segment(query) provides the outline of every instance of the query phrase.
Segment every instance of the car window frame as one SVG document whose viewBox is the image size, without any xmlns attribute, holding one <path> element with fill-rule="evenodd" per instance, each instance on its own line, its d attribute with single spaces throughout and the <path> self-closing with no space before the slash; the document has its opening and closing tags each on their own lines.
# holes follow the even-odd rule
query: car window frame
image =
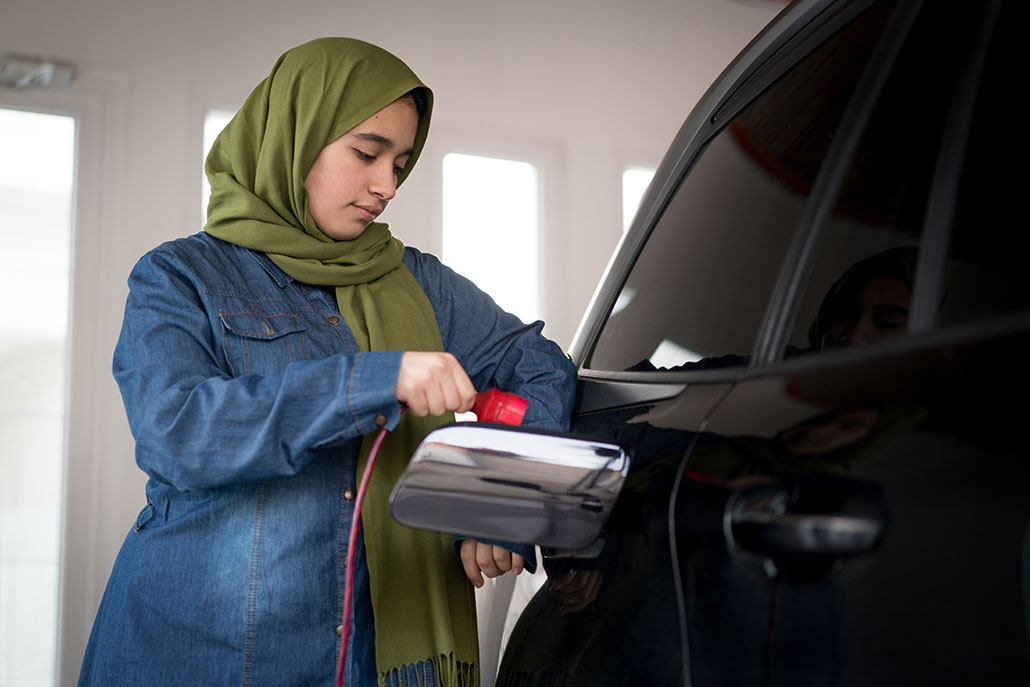
<svg viewBox="0 0 1030 687">
<path fill-rule="evenodd" d="M 648 395 L 665 384 L 722 383 L 742 378 L 749 369 L 774 363 L 782 358 L 783 348 L 830 211 L 880 90 L 922 4 L 921 0 L 898 3 L 881 37 L 881 50 L 871 58 L 841 120 L 841 129 L 850 120 L 858 121 L 851 136 L 835 140 L 823 161 L 780 270 L 778 280 L 766 304 L 748 364 L 732 367 L 657 372 L 604 370 L 588 366 L 608 317 L 646 244 L 671 201 L 711 143 L 739 113 L 811 52 L 875 3 L 871 1 L 829 9 L 826 3 L 798 3 L 797 16 L 780 15 L 791 24 L 781 31 L 773 31 L 775 21 L 746 48 L 715 83 L 687 119 L 659 167 L 641 203 L 642 210 L 620 240 L 569 349 L 581 380 L 636 383 L 646 385 L 630 395 L 638 401 L 660 400 L 668 394 Z M 792 46 L 799 34 L 808 33 Z"/>
<path fill-rule="evenodd" d="M 951 244 L 958 193 L 979 92 L 993 36 L 1002 5 L 1002 0 L 990 0 L 984 7 L 978 32 L 964 60 L 945 124 L 944 134 L 928 197 L 927 213 L 922 234 L 922 249 L 918 257 L 913 288 L 913 303 L 909 323 L 910 334 L 933 330 L 937 323 L 938 306 L 944 295 L 943 282 L 949 248 Z"/>
<path fill-rule="evenodd" d="M 807 0 L 793 3 L 764 28 L 716 79 L 689 114 L 666 152 L 640 202 L 640 208 L 631 225 L 621 236 L 591 298 L 568 350 L 569 356 L 583 375 L 600 379 L 627 379 L 626 373 L 589 368 L 586 363 L 592 355 L 601 331 L 614 304 L 640 254 L 675 193 L 712 141 L 725 127 L 715 115 L 723 116 L 725 104 L 737 97 L 742 108 L 761 93 L 753 78 L 757 72 L 780 56 L 784 45 L 803 31 L 818 32 L 825 26 L 825 13 L 833 0 Z M 783 72 L 797 62 L 793 60 L 783 66 Z M 639 379 L 640 373 L 630 373 L 628 378 Z M 740 100 L 739 95 L 745 91 L 751 94 Z"/>
</svg>

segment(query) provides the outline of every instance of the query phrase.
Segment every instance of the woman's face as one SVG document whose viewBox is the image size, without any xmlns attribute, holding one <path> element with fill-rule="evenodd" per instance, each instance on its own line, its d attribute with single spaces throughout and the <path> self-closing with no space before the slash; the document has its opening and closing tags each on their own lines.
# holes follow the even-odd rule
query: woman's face
<svg viewBox="0 0 1030 687">
<path fill-rule="evenodd" d="M 398 176 L 412 153 L 418 125 L 416 107 L 408 100 L 402 98 L 385 107 L 325 147 L 316 159 L 305 179 L 304 185 L 308 195 L 308 211 L 317 226 L 325 235 L 336 240 L 356 239 L 385 208 L 396 192 Z"/>
<path fill-rule="evenodd" d="M 903 335 L 907 329 L 911 292 L 907 284 L 900 278 L 888 275 L 875 274 L 869 276 L 840 295 L 828 313 L 826 328 L 821 341 L 821 348 L 864 345 Z"/>
</svg>

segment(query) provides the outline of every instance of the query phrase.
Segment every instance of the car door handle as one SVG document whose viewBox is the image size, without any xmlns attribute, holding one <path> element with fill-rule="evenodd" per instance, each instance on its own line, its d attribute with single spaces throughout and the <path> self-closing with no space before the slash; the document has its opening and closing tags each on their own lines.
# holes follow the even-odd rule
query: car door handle
<svg viewBox="0 0 1030 687">
<path fill-rule="evenodd" d="M 848 557 L 867 553 L 879 546 L 889 526 L 889 512 L 879 487 L 863 482 L 835 479 L 806 479 L 748 487 L 737 491 L 727 502 L 724 519 L 724 530 L 728 547 L 775 559 L 781 557 Z"/>
</svg>

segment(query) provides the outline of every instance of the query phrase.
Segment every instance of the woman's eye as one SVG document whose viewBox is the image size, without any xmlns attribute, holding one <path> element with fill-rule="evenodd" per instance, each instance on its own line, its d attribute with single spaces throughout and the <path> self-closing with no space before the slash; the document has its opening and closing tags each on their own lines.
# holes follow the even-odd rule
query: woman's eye
<svg viewBox="0 0 1030 687">
<path fill-rule="evenodd" d="M 356 156 L 360 159 L 364 161 L 371 161 L 375 160 L 375 156 L 364 152 L 358 149 L 354 149 Z"/>
<path fill-rule="evenodd" d="M 893 311 L 877 312 L 874 317 L 874 321 L 877 327 L 884 329 L 892 329 L 906 327 L 908 318 L 907 313 Z"/>
<path fill-rule="evenodd" d="M 399 175 L 398 176 L 402 173 L 404 168 L 402 166 L 394 165 L 393 170 L 395 175 Z"/>
</svg>

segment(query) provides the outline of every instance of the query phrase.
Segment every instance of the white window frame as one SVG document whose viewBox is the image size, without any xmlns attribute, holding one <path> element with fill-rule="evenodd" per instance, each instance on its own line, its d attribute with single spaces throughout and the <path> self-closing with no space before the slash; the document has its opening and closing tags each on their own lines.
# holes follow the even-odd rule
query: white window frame
<svg viewBox="0 0 1030 687">
<path fill-rule="evenodd" d="M 540 318 L 545 320 L 558 314 L 548 295 L 565 286 L 560 274 L 561 266 L 551 256 L 561 256 L 566 247 L 560 232 L 560 200 L 563 196 L 561 185 L 564 179 L 558 146 L 515 140 L 509 137 L 472 136 L 448 131 L 433 130 L 413 174 L 421 177 L 415 184 L 431 192 L 411 199 L 427 208 L 429 232 L 422 235 L 414 245 L 427 252 L 442 256 L 443 242 L 443 157 L 452 153 L 526 162 L 534 166 L 537 172 L 538 194 L 537 200 L 538 226 L 537 254 L 539 282 L 538 310 Z"/>
<path fill-rule="evenodd" d="M 76 149 L 67 356 L 63 512 L 59 584 L 56 682 L 60 684 L 74 684 L 111 563 L 124 535 L 126 520 L 120 502 L 101 497 L 110 490 L 98 488 L 121 463 L 133 464 L 132 446 L 123 413 L 110 411 L 121 408 L 121 399 L 110 372 L 110 358 L 120 325 L 125 290 L 121 267 L 126 238 L 124 190 L 129 179 L 127 148 L 129 87 L 126 74 L 80 67 L 73 85 L 15 91 L 0 89 L 0 107 L 71 116 L 76 119 Z"/>
</svg>

